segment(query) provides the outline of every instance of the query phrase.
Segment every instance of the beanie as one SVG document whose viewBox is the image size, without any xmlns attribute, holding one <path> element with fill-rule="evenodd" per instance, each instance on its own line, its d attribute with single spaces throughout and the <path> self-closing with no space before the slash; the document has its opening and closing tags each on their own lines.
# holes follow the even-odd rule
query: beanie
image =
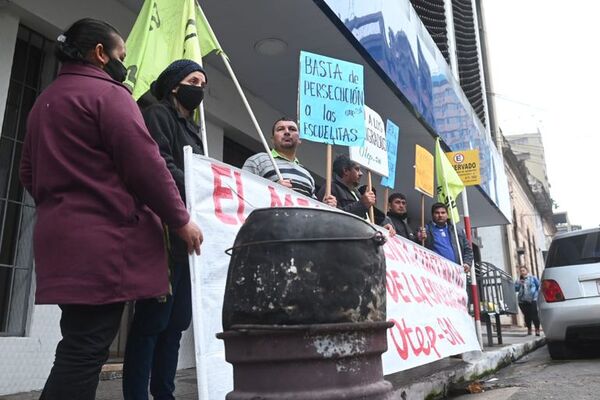
<svg viewBox="0 0 600 400">
<path fill-rule="evenodd" d="M 151 85 L 151 92 L 159 101 L 166 96 L 188 75 L 193 72 L 198 71 L 203 73 L 207 79 L 204 69 L 197 63 L 191 60 L 185 59 L 181 59 L 173 62 L 165 69 Z"/>
</svg>

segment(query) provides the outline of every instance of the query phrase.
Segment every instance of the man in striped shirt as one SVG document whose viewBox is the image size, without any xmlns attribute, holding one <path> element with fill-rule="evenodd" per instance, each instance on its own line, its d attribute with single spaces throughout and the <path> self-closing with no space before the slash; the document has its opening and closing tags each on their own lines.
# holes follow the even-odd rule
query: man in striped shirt
<svg viewBox="0 0 600 400">
<path fill-rule="evenodd" d="M 279 180 L 268 154 L 264 152 L 256 154 L 247 159 L 242 168 L 243 169 L 261 177 L 271 180 L 309 197 L 315 197 L 315 181 L 309 172 L 301 165 L 296 157 L 296 151 L 301 142 L 297 125 L 295 121 L 285 117 L 283 117 L 275 121 L 272 130 L 272 139 L 273 147 L 271 153 L 281 173 L 283 180 Z M 335 208 L 337 204 L 335 197 L 331 195 L 322 199 L 323 202 Z"/>
</svg>

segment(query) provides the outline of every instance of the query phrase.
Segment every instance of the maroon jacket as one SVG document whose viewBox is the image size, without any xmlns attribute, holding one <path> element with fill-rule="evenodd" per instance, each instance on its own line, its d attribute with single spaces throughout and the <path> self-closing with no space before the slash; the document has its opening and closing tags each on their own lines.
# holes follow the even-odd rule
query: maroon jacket
<svg viewBox="0 0 600 400">
<path fill-rule="evenodd" d="M 38 97 L 29 116 L 20 172 L 22 183 L 34 199 L 37 209 L 37 219 L 34 234 L 34 251 L 37 283 L 36 304 L 102 304 L 160 296 L 168 292 L 167 261 L 160 219 L 174 229 L 185 225 L 190 219 L 171 175 L 153 139 L 149 135 L 138 107 L 125 87 L 113 80 L 103 70 L 91 65 L 65 63 L 57 79 Z"/>
</svg>

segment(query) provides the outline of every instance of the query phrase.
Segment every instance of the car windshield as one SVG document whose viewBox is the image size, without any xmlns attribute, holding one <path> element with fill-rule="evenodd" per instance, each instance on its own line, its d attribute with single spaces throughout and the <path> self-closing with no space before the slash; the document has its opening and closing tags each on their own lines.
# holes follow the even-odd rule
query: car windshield
<svg viewBox="0 0 600 400">
<path fill-rule="evenodd" d="M 600 232 L 592 232 L 587 234 L 561 238 L 554 240 L 551 245 L 546 263 L 546 268 L 600 262 Z"/>
</svg>

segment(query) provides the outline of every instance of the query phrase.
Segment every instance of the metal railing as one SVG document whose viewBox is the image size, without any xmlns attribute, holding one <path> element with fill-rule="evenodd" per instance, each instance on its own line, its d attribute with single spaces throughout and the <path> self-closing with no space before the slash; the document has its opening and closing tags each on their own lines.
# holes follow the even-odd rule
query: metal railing
<svg viewBox="0 0 600 400">
<path fill-rule="evenodd" d="M 477 283 L 480 300 L 480 308 L 482 320 L 486 324 L 488 345 L 493 346 L 492 317 L 496 326 L 496 332 L 498 344 L 502 344 L 502 335 L 500 319 L 500 315 L 510 315 L 517 314 L 518 310 L 518 306 L 513 279 L 509 274 L 490 263 L 486 262 L 482 262 L 475 265 Z M 469 307 L 472 312 L 473 306 L 470 291 L 469 293 Z"/>
</svg>

